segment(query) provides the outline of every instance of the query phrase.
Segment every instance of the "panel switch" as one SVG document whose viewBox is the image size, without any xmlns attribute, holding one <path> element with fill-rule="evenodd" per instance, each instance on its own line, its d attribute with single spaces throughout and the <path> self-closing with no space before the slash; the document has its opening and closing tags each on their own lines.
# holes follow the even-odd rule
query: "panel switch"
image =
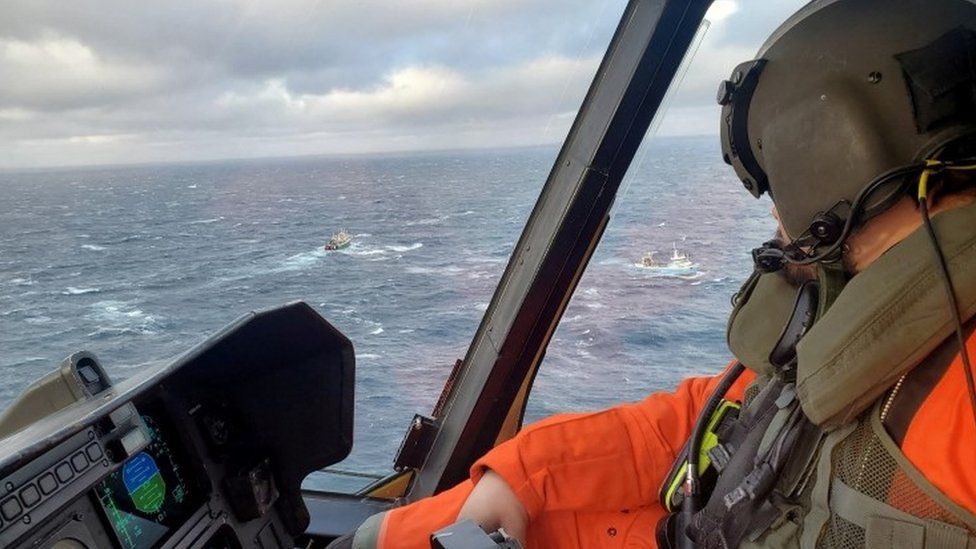
<svg viewBox="0 0 976 549">
<path fill-rule="evenodd" d="M 32 484 L 27 486 L 20 491 L 20 499 L 26 507 L 31 507 L 40 501 L 41 497 L 37 487 Z"/>
<path fill-rule="evenodd" d="M 41 476 L 38 480 L 38 485 L 41 491 L 44 495 L 48 495 L 52 493 L 57 489 L 58 485 L 57 481 L 52 473 L 48 472 Z"/>
<path fill-rule="evenodd" d="M 64 483 L 68 481 L 74 476 L 74 472 L 68 462 L 63 462 L 56 467 L 55 472 L 57 478 L 60 482 Z"/>
<path fill-rule="evenodd" d="M 12 520 L 20 514 L 22 510 L 22 506 L 16 497 L 12 497 L 0 503 L 0 514 L 8 521 Z"/>
</svg>

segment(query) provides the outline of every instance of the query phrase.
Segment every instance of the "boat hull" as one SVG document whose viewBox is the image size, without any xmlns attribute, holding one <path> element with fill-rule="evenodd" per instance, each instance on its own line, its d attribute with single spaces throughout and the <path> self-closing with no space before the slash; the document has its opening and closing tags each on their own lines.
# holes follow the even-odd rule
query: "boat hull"
<svg viewBox="0 0 976 549">
<path fill-rule="evenodd" d="M 685 267 L 651 266 L 647 266 L 640 263 L 634 263 L 635 266 L 651 274 L 664 277 L 683 277 L 697 275 L 699 272 L 697 265 Z"/>
<path fill-rule="evenodd" d="M 343 249 L 348 248 L 351 244 L 351 240 L 350 242 L 340 243 L 338 244 L 328 243 L 322 248 L 326 251 L 334 251 Z"/>
</svg>

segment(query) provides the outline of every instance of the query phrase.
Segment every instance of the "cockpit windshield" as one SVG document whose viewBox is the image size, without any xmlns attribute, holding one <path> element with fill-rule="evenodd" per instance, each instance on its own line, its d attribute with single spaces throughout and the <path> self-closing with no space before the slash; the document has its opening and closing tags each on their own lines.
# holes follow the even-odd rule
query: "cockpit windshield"
<svg viewBox="0 0 976 549">
<path fill-rule="evenodd" d="M 563 411 L 593 410 L 643 398 L 655 391 L 670 391 L 687 376 L 717 373 L 732 359 L 724 339 L 732 296 L 752 270 L 748 252 L 758 244 L 747 235 L 774 234 L 775 223 L 769 214 L 770 204 L 745 194 L 734 172 L 723 162 L 717 136 L 719 109 L 714 100 L 716 86 L 740 61 L 753 57 L 767 34 L 804 2 L 769 3 L 719 0 L 713 4 L 665 102 L 634 160 L 615 203 L 610 223 L 560 323 L 534 383 L 525 418 L 526 423 Z"/>
<path fill-rule="evenodd" d="M 0 162 L 0 410 L 65 356 L 81 348 L 94 352 L 117 381 L 139 371 L 144 363 L 176 355 L 247 311 L 304 300 L 353 340 L 357 367 L 354 453 L 333 472 L 310 476 L 305 487 L 353 491 L 392 471 L 393 458 L 414 413 L 429 414 L 456 360 L 464 356 L 623 11 L 626 1 L 426 2 L 294 2 L 153 4 L 91 10 L 65 5 L 10 4 L 0 38 Z M 720 158 L 714 89 L 737 62 L 752 57 L 764 36 L 802 1 L 716 0 L 698 51 L 632 166 L 608 226 L 547 351 L 530 399 L 525 419 L 641 398 L 691 373 L 715 372 L 728 360 L 723 334 L 729 298 L 747 273 L 745 256 L 757 243 L 739 237 L 773 231 L 767 203 L 752 200 Z M 104 24 L 104 11 L 112 11 L 115 24 Z"/>
</svg>

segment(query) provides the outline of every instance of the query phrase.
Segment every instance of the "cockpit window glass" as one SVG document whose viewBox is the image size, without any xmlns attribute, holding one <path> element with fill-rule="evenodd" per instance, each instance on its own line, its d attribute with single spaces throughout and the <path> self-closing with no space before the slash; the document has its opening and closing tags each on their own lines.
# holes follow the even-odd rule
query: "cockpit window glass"
<svg viewBox="0 0 976 549">
<path fill-rule="evenodd" d="M 703 36 L 678 85 L 669 92 L 666 111 L 654 121 L 655 134 L 644 141 L 623 184 L 606 231 L 554 335 L 531 392 L 526 415 L 527 423 L 557 412 L 591 410 L 642 399 L 652 392 L 673 390 L 681 379 L 694 375 L 710 375 L 719 371 L 732 359 L 725 342 L 726 319 L 731 309 L 730 298 L 753 269 L 749 251 L 774 234 L 775 224 L 770 215 L 770 202 L 752 199 L 722 159 L 718 136 L 720 108 L 715 104 L 715 90 L 738 63 L 753 58 L 764 37 L 803 3 L 798 0 L 779 3 L 717 0 L 711 9 Z"/>
<path fill-rule="evenodd" d="M 391 471 L 394 455 L 414 413 L 429 414 L 455 360 L 464 354 L 624 8 L 625 0 L 507 0 L 366 2 L 287 0 L 276 2 L 143 2 L 100 8 L 40 2 L 9 3 L 0 24 L 0 206 L 0 409 L 7 407 L 30 382 L 53 370 L 69 354 L 82 348 L 95 353 L 116 382 L 143 370 L 142 364 L 179 355 L 248 311 L 304 299 L 352 340 L 357 358 L 355 441 L 353 454 L 337 467 L 361 476 L 316 475 L 307 487 L 354 490 Z"/>
</svg>

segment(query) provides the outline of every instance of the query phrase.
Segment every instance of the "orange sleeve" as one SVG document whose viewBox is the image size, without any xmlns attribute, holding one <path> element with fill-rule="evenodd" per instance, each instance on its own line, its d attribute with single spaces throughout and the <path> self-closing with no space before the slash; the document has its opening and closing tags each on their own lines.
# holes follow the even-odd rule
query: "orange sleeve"
<svg viewBox="0 0 976 549">
<path fill-rule="evenodd" d="M 490 451 L 471 468 L 471 478 L 442 493 L 390 511 L 383 520 L 379 548 L 420 549 L 429 547 L 429 534 L 456 521 L 458 513 L 486 467 L 497 471 L 515 491 L 533 519 L 544 511 L 571 510 L 575 511 L 602 510 L 616 511 L 654 504 L 660 484 L 689 435 L 698 412 L 719 382 L 721 376 L 686 379 L 674 393 L 655 394 L 638 403 L 619 406 L 602 412 L 583 414 L 562 414 L 545 419 L 525 428 L 515 437 Z M 747 370 L 729 392 L 729 398 L 741 399 L 746 385 L 755 377 Z"/>
<path fill-rule="evenodd" d="M 673 393 L 656 393 L 638 403 L 623 405 L 595 413 L 557 415 L 527 427 L 512 439 L 498 446 L 473 465 L 470 477 L 476 484 L 487 467 L 505 479 L 525 506 L 531 520 L 544 511 L 617 511 L 645 506 L 656 501 L 660 485 L 690 433 L 698 413 L 721 380 L 720 376 L 685 379 Z M 728 398 L 741 399 L 745 388 L 755 375 L 747 370 L 728 393 Z"/>
<path fill-rule="evenodd" d="M 470 480 L 465 480 L 452 488 L 431 497 L 425 498 L 411 504 L 388 511 L 384 517 L 379 536 L 378 549 L 430 549 L 430 537 L 432 533 L 455 522 L 460 510 L 474 486 Z"/>
</svg>

